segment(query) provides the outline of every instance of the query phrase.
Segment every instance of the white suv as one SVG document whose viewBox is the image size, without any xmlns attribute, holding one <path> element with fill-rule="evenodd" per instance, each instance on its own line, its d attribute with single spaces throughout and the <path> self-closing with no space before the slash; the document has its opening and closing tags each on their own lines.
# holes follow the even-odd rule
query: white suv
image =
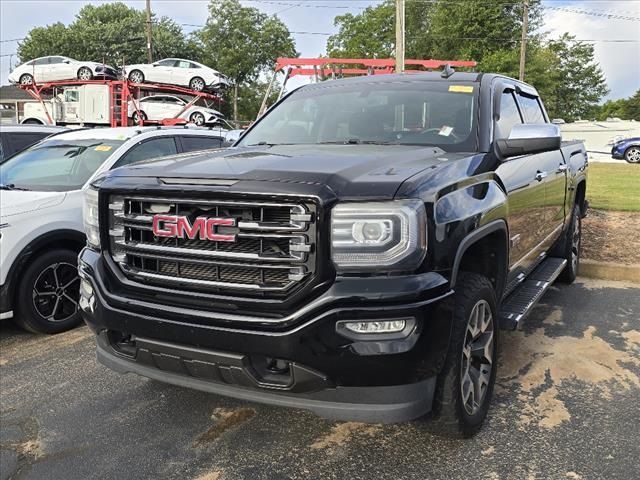
<svg viewBox="0 0 640 480">
<path fill-rule="evenodd" d="M 56 333 L 72 328 L 81 321 L 78 304 L 80 282 L 77 273 L 77 255 L 86 242 L 82 216 L 83 195 L 82 190 L 104 171 L 157 157 L 222 147 L 225 130 L 172 127 L 124 127 L 106 129 L 85 129 L 66 132 L 44 140 L 5 161 L 0 167 L 0 312 L 0 319 L 13 317 L 15 322 L 33 332 Z"/>
</svg>

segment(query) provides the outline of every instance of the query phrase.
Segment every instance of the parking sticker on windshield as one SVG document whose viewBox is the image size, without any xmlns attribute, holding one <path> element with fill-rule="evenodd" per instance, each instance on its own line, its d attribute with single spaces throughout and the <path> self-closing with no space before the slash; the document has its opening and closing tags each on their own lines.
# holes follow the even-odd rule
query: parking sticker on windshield
<svg viewBox="0 0 640 480">
<path fill-rule="evenodd" d="M 447 126 L 445 125 L 444 127 L 443 125 L 438 133 L 438 135 L 449 137 L 453 131 L 453 127 Z"/>
<path fill-rule="evenodd" d="M 106 145 L 99 145 L 95 147 L 95 151 L 99 151 L 106 152 L 112 150 L 112 146 Z"/>
<path fill-rule="evenodd" d="M 473 93 L 474 88 L 473 86 L 459 85 L 453 85 L 449 86 L 449 92 L 466 93 Z"/>
</svg>

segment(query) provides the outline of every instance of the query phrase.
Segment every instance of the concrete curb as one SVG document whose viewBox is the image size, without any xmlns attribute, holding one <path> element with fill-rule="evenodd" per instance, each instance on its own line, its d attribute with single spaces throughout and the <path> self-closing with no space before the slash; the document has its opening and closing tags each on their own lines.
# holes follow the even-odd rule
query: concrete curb
<svg viewBox="0 0 640 480">
<path fill-rule="evenodd" d="M 591 260 L 581 259 L 579 269 L 579 275 L 585 277 L 604 280 L 633 282 L 640 285 L 640 264 L 632 264 L 628 265 L 604 262 L 599 262 Z"/>
</svg>

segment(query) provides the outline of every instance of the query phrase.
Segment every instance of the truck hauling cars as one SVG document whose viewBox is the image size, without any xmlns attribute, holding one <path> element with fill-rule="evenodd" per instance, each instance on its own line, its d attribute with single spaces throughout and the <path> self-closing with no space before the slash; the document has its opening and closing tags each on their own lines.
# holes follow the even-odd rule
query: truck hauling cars
<svg viewBox="0 0 640 480">
<path fill-rule="evenodd" d="M 446 71 L 442 73 L 370 76 L 308 85 L 289 94 L 253 125 L 231 149 L 117 169 L 93 182 L 85 196 L 85 221 L 88 243 L 79 256 L 80 305 L 85 321 L 96 334 L 98 361 L 119 372 L 133 372 L 153 379 L 251 401 L 308 409 L 328 418 L 380 422 L 408 421 L 433 411 L 433 427 L 450 434 L 468 436 L 478 431 L 487 413 L 496 376 L 500 328 L 515 329 L 554 280 L 574 281 L 578 267 L 588 161 L 581 142 L 562 142 L 558 127 L 551 124 L 535 88 L 499 75 Z"/>
</svg>

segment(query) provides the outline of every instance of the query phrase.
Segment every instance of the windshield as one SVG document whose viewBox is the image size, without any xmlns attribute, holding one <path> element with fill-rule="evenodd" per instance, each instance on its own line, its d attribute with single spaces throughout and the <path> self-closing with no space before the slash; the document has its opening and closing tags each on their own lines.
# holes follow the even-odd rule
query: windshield
<svg viewBox="0 0 640 480">
<path fill-rule="evenodd" d="M 473 84 L 401 80 L 385 82 L 323 84 L 298 90 L 276 106 L 243 137 L 239 145 L 244 146 L 267 144 L 312 144 L 335 143 L 349 144 L 368 143 L 411 145 L 434 145 L 450 151 L 476 151 L 475 125 L 476 121 L 477 85 Z"/>
<path fill-rule="evenodd" d="M 12 157 L 0 166 L 0 183 L 4 186 L 19 189 L 46 191 L 68 191 L 82 188 L 87 181 L 102 164 L 124 141 L 120 140 L 103 140 L 99 139 L 67 140 L 58 138 L 44 141 Z"/>
</svg>

